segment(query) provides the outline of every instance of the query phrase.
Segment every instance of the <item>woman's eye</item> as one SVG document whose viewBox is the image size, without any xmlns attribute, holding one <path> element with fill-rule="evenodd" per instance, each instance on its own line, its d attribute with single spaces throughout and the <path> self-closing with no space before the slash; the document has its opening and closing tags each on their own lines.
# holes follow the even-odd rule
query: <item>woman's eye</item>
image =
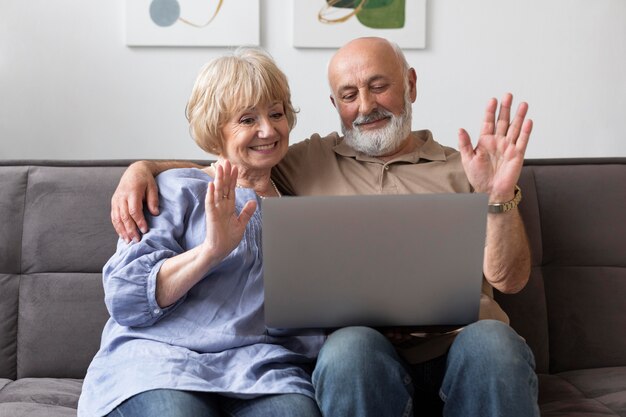
<svg viewBox="0 0 626 417">
<path fill-rule="evenodd" d="M 270 116 L 274 119 L 281 119 L 284 115 L 284 113 L 278 112 L 274 113 L 273 112 Z"/>
<path fill-rule="evenodd" d="M 254 118 L 242 118 L 241 120 L 240 118 L 240 123 L 244 125 L 251 125 L 255 122 Z"/>
</svg>

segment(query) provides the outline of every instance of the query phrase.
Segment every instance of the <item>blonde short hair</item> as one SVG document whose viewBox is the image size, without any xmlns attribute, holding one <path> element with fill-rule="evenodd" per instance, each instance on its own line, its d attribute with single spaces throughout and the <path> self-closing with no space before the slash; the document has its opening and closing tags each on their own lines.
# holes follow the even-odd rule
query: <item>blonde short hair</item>
<svg viewBox="0 0 626 417">
<path fill-rule="evenodd" d="M 295 126 L 297 110 L 292 106 L 290 90 L 286 76 L 278 67 L 270 55 L 261 49 L 253 47 L 240 47 L 230 55 L 213 59 L 203 67 L 197 78 L 186 107 L 186 116 L 190 126 L 190 132 L 193 138 L 202 149 L 213 154 L 221 154 L 223 146 L 222 128 L 227 120 L 240 111 L 262 104 L 271 104 L 277 102 L 282 102 L 290 130 Z"/>
</svg>

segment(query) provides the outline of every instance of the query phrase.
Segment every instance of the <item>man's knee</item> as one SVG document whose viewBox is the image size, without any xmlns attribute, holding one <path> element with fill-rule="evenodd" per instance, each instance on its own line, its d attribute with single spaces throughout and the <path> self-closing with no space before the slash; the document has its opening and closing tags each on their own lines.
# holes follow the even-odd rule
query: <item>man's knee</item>
<svg viewBox="0 0 626 417">
<path fill-rule="evenodd" d="M 450 350 L 449 358 L 460 356 L 465 357 L 479 367 L 481 362 L 503 371 L 508 366 L 513 366 L 521 365 L 534 367 L 534 358 L 529 348 L 522 337 L 517 334 L 509 325 L 496 320 L 482 320 L 468 326 L 459 333 Z"/>
</svg>

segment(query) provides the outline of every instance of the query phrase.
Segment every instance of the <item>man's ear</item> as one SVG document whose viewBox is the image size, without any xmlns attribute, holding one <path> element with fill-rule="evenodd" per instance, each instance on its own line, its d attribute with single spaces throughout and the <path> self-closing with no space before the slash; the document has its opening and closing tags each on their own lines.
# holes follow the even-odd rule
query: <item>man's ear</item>
<svg viewBox="0 0 626 417">
<path fill-rule="evenodd" d="M 411 102 L 414 103 L 417 97 L 417 76 L 416 72 L 414 68 L 410 68 L 408 72 L 409 82 L 409 86 L 410 92 Z"/>
<path fill-rule="evenodd" d="M 331 94 L 329 97 L 333 106 L 336 108 L 337 107 L 335 101 L 334 96 Z"/>
</svg>

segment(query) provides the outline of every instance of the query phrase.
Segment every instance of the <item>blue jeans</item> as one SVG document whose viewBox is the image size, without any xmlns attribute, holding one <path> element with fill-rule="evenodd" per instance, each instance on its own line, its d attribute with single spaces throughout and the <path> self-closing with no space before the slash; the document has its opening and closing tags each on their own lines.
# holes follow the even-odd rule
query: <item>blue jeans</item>
<svg viewBox="0 0 626 417">
<path fill-rule="evenodd" d="M 294 394 L 268 395 L 250 399 L 243 399 L 231 398 L 211 393 L 194 392 L 165 389 L 157 389 L 138 394 L 125 401 L 107 416 L 112 417 L 223 417 L 227 416 L 236 417 L 321 417 L 320 412 L 314 400 L 304 395 Z"/>
<path fill-rule="evenodd" d="M 446 355 L 418 365 L 408 365 L 400 358 L 391 344 L 383 335 L 373 329 L 362 327 L 353 327 L 341 329 L 331 335 L 321 350 L 313 376 L 318 404 L 325 417 L 353 415 L 363 417 L 405 416 L 440 415 L 453 417 L 462 416 L 482 416 L 530 417 L 539 416 L 537 401 L 537 379 L 534 369 L 534 357 L 523 339 L 511 328 L 505 324 L 494 320 L 483 320 L 468 326 L 457 336 L 452 346 Z"/>
</svg>

